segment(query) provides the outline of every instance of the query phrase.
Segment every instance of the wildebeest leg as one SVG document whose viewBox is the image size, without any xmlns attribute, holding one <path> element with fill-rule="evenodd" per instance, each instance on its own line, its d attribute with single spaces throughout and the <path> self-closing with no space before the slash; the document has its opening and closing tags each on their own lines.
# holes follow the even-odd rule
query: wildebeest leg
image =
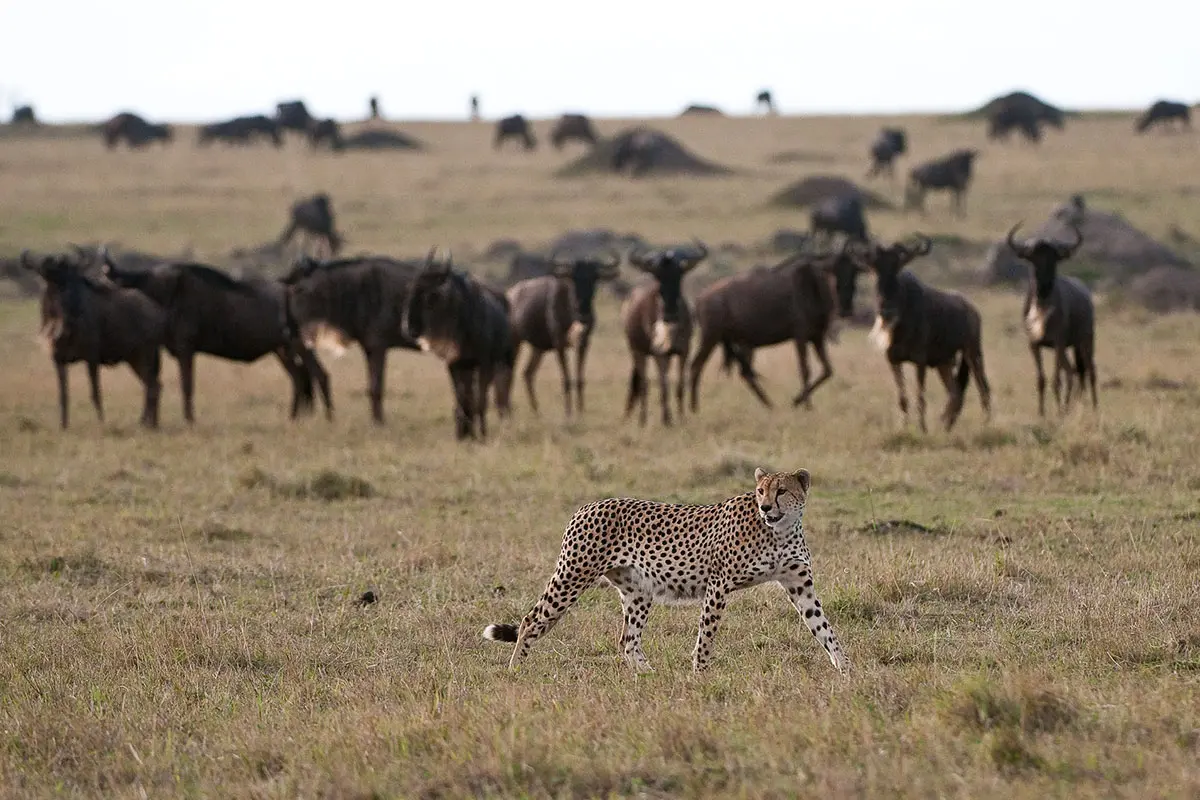
<svg viewBox="0 0 1200 800">
<path fill-rule="evenodd" d="M 368 376 L 368 389 L 372 418 L 375 423 L 383 424 L 383 409 L 384 377 L 386 368 L 387 350 L 382 348 L 372 349 L 366 352 Z"/>
<path fill-rule="evenodd" d="M 311 378 L 315 379 L 325 406 L 327 420 L 332 420 L 333 412 L 333 407 L 328 374 L 314 352 L 307 347 L 299 346 L 298 353 L 302 365 Z"/>
<path fill-rule="evenodd" d="M 814 346 L 815 353 L 822 369 L 821 373 L 813 383 L 809 385 L 805 379 L 806 385 L 802 393 L 795 398 L 793 402 L 794 407 L 804 403 L 807 408 L 811 408 L 811 396 L 819 386 L 832 377 L 833 372 L 827 352 L 826 344 L 823 339 L 818 339 Z"/>
<path fill-rule="evenodd" d="M 678 379 L 675 392 L 679 417 L 682 421 L 685 413 L 685 397 L 686 371 L 688 360 L 688 353 L 686 352 L 676 354 L 678 366 Z M 668 369 L 669 367 L 669 358 L 668 360 Z"/>
<path fill-rule="evenodd" d="M 152 352 L 131 366 L 144 386 L 144 406 L 141 421 L 142 425 L 149 428 L 157 428 L 159 423 L 159 409 L 161 393 L 160 371 L 161 367 L 161 354 L 156 347 Z"/>
<path fill-rule="evenodd" d="M 68 409 L 69 403 L 67 364 L 56 362 L 55 366 L 57 379 L 60 410 L 60 423 L 63 430 L 67 429 L 69 422 L 69 413 Z"/>
<path fill-rule="evenodd" d="M 302 408 L 306 411 L 311 410 L 313 405 L 311 376 L 298 362 L 288 347 L 282 346 L 273 351 L 289 377 L 292 389 L 291 407 L 289 415 L 292 420 L 297 419 Z"/>
<path fill-rule="evenodd" d="M 584 410 L 584 404 L 585 364 L 589 346 L 589 334 L 585 333 L 577 345 L 576 350 L 576 368 L 575 372 L 576 382 L 576 406 L 577 410 L 581 415 Z"/>
<path fill-rule="evenodd" d="M 627 402 L 624 417 L 628 418 L 636 404 L 641 403 L 640 424 L 645 425 L 647 413 L 645 397 L 647 389 L 646 382 L 646 360 L 647 356 L 643 353 L 633 353 Z"/>
<path fill-rule="evenodd" d="M 807 351 L 807 344 L 802 340 L 798 340 L 796 344 L 799 373 L 802 385 L 801 390 L 796 399 L 804 398 L 807 407 L 810 408 L 811 406 L 807 399 L 810 393 L 809 389 L 810 383 L 810 374 Z M 794 403 L 794 406 L 799 403 Z"/>
<path fill-rule="evenodd" d="M 523 378 L 531 408 L 534 414 L 538 414 L 539 412 L 534 386 L 534 382 L 540 363 L 545 351 L 532 346 L 530 358 L 523 371 Z"/>
<path fill-rule="evenodd" d="M 190 424 L 194 422 L 194 403 L 193 399 L 194 389 L 194 353 L 182 351 L 177 358 L 180 375 L 181 392 L 183 396 L 184 418 Z"/>
<path fill-rule="evenodd" d="M 670 355 L 655 354 L 653 358 L 656 365 L 659 383 L 659 389 L 661 405 L 662 421 L 665 426 L 670 426 L 672 422 L 670 407 L 669 375 Z"/>
<path fill-rule="evenodd" d="M 100 364 L 93 362 L 88 362 L 87 366 L 90 389 L 91 400 L 97 414 L 98 419 L 102 422 L 104 421 L 104 414 L 100 386 Z"/>
<path fill-rule="evenodd" d="M 471 388 L 475 391 L 474 411 L 479 427 L 480 439 L 487 439 L 487 425 L 488 393 L 495 379 L 495 367 L 490 361 L 485 361 L 473 370 L 473 376 L 470 381 Z"/>
<path fill-rule="evenodd" d="M 990 386 L 985 373 L 983 356 L 981 347 L 975 346 L 964 353 L 969 368 L 974 378 L 980 398 L 981 405 L 985 414 L 985 421 L 991 422 Z"/>
<path fill-rule="evenodd" d="M 1080 377 L 1080 393 L 1083 394 L 1085 382 L 1089 384 L 1093 408 L 1098 408 L 1094 357 L 1090 345 L 1085 347 L 1075 347 L 1076 364 Z"/>
<path fill-rule="evenodd" d="M 474 438 L 473 422 L 474 416 L 474 391 L 473 380 L 475 376 L 473 368 L 461 362 L 457 362 L 448 366 L 448 370 L 452 383 L 455 401 L 456 438 L 460 440 L 467 438 Z"/>
<path fill-rule="evenodd" d="M 1036 371 L 1036 383 L 1038 395 L 1038 410 L 1039 416 L 1045 416 L 1045 399 L 1046 379 L 1044 371 L 1041 349 L 1039 345 L 1031 343 L 1030 347 L 1031 353 L 1034 360 Z"/>
<path fill-rule="evenodd" d="M 948 431 L 962 408 L 962 400 L 959 394 L 954 377 L 954 363 L 947 363 L 938 366 L 936 369 L 939 377 L 944 386 L 947 393 L 947 403 L 940 418 Z"/>
<path fill-rule="evenodd" d="M 1057 408 L 1060 414 L 1066 413 L 1069 406 L 1070 392 L 1073 379 L 1067 358 L 1065 347 L 1061 345 L 1055 345 L 1055 361 L 1053 387 Z M 1067 402 L 1064 406 L 1061 384 L 1064 374 L 1066 375 L 1067 385 Z"/>
<path fill-rule="evenodd" d="M 690 400 L 691 410 L 694 415 L 698 410 L 698 388 L 700 377 L 708 359 L 716 345 L 716 341 L 710 339 L 702 333 L 702 337 L 697 352 L 690 365 Z"/>
<path fill-rule="evenodd" d="M 565 415 L 569 418 L 573 410 L 573 404 L 572 395 L 573 383 L 571 378 L 566 347 L 564 346 L 556 349 L 555 351 L 559 365 L 562 378 L 563 389 L 565 408 Z"/>
<path fill-rule="evenodd" d="M 920 363 L 916 365 L 917 401 L 918 420 L 920 429 L 922 433 L 927 433 L 926 420 L 926 399 L 925 395 L 926 377 L 927 366 Z"/>
<path fill-rule="evenodd" d="M 909 407 L 905 389 L 901 363 L 889 363 L 898 394 L 898 404 L 902 417 L 903 422 L 907 424 Z"/>
</svg>

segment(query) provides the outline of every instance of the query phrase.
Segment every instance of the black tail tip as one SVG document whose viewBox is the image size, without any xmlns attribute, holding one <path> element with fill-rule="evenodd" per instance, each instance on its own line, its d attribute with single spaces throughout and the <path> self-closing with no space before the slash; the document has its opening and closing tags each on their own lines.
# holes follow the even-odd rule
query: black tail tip
<svg viewBox="0 0 1200 800">
<path fill-rule="evenodd" d="M 501 642 L 514 643 L 517 641 L 518 629 L 516 625 L 508 624 L 490 624 L 483 630 L 483 638 L 488 640 Z"/>
</svg>

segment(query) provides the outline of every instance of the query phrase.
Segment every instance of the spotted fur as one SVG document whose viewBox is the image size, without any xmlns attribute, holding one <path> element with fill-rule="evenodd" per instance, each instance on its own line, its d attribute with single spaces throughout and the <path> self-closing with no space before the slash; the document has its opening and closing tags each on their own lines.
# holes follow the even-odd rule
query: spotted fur
<svg viewBox="0 0 1200 800">
<path fill-rule="evenodd" d="M 610 498 L 581 507 L 568 523 L 556 568 L 543 594 L 518 627 L 510 624 L 488 625 L 483 638 L 515 643 L 509 666 L 514 670 L 536 640 L 550 630 L 585 590 L 604 582 L 618 589 L 625 621 L 619 643 L 627 662 L 637 671 L 650 671 L 640 640 L 652 603 L 704 603 L 693 658 L 693 670 L 700 671 L 708 665 L 714 641 L 730 592 L 773 581 L 779 583 L 813 635 L 818 639 L 839 672 L 849 666 L 814 591 L 809 552 L 803 533 L 803 513 L 810 484 L 809 472 L 768 473 L 760 468 L 755 471 L 755 490 L 712 505 L 677 505 L 630 498 Z"/>
</svg>

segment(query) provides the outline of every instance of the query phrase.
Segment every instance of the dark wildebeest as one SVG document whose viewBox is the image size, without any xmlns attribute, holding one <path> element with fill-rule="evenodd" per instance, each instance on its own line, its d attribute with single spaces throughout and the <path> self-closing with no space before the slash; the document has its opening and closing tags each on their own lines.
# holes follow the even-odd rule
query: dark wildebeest
<svg viewBox="0 0 1200 800">
<path fill-rule="evenodd" d="M 872 164 L 866 175 L 870 178 L 885 172 L 891 177 L 894 176 L 894 160 L 899 156 L 907 152 L 907 139 L 905 130 L 901 128 L 892 128 L 886 127 L 881 130 L 876 138 L 872 143 L 869 151 L 872 159 Z"/>
<path fill-rule="evenodd" d="M 23 105 L 14 109 L 11 121 L 13 125 L 22 124 L 27 124 L 36 125 L 38 122 L 32 105 Z"/>
<path fill-rule="evenodd" d="M 285 368 L 292 386 L 291 418 L 296 418 L 301 411 L 311 410 L 315 404 L 313 386 L 314 378 L 325 402 L 327 419 L 332 415 L 328 376 L 313 352 L 300 341 L 299 332 L 288 318 L 286 289 L 280 282 L 266 279 L 237 280 L 207 265 L 175 262 L 161 264 L 148 270 L 132 271 L 120 269 L 102 249 L 101 260 L 106 276 L 118 285 L 141 292 L 165 312 L 164 346 L 178 362 L 184 417 L 188 423 L 194 423 L 194 367 L 196 354 L 206 354 L 246 364 L 273 353 Z"/>
<path fill-rule="evenodd" d="M 263 115 L 254 115 L 235 118 L 231 120 L 202 126 L 199 131 L 197 141 L 199 145 L 205 145 L 217 140 L 233 144 L 247 144 L 260 137 L 268 140 L 277 148 L 282 146 L 283 141 L 277 121 Z"/>
<path fill-rule="evenodd" d="M 101 422 L 104 418 L 100 386 L 100 367 L 124 363 L 130 366 L 144 386 L 144 406 L 140 422 L 147 427 L 157 427 L 161 384 L 159 379 L 165 320 L 162 310 L 140 292 L 121 288 L 101 277 L 87 274 L 85 266 L 63 256 L 50 256 L 35 260 L 25 251 L 21 257 L 22 266 L 39 273 L 45 282 L 41 303 L 42 332 L 49 342 L 57 375 L 61 426 L 66 430 L 69 420 L 68 365 L 83 360 L 88 368 L 92 403 Z"/>
<path fill-rule="evenodd" d="M 1037 240 L 1031 244 L 1015 242 L 1014 236 L 1019 227 L 1019 223 L 1008 232 L 1007 243 L 1018 256 L 1032 265 L 1023 308 L 1023 315 L 1036 368 L 1039 415 L 1043 415 L 1046 382 L 1041 353 L 1042 347 L 1055 350 L 1054 392 L 1057 408 L 1062 414 L 1069 408 L 1073 391 L 1074 373 L 1078 376 L 1081 394 L 1089 383 L 1094 408 L 1098 406 L 1094 352 L 1095 313 L 1090 292 L 1082 282 L 1072 277 L 1057 275 L 1058 263 L 1071 257 L 1082 243 L 1083 238 L 1078 226 L 1071 225 L 1077 240 L 1070 244 Z M 1068 347 L 1074 351 L 1074 371 L 1067 355 Z M 1066 396 L 1062 398 L 1060 383 L 1065 376 Z"/>
<path fill-rule="evenodd" d="M 471 95 L 470 100 L 470 117 L 471 121 L 480 121 L 480 100 L 478 95 Z"/>
<path fill-rule="evenodd" d="M 684 413 L 685 372 L 689 354 L 693 322 L 693 313 L 682 293 L 682 282 L 685 275 L 707 257 L 708 249 L 697 239 L 692 247 L 675 247 L 646 251 L 637 246 L 628 256 L 631 265 L 653 277 L 655 283 L 636 287 L 625 300 L 621 310 L 623 327 L 632 359 L 632 367 L 625 413 L 626 419 L 640 402 L 640 424 L 646 425 L 649 390 L 646 373 L 646 360 L 652 357 L 657 365 L 663 424 L 672 424 L 668 389 L 670 362 L 673 357 L 678 359 L 679 373 L 676 395 L 679 415 Z"/>
<path fill-rule="evenodd" d="M 106 146 L 113 150 L 123 139 L 130 148 L 139 148 L 155 141 L 162 141 L 167 144 L 173 139 L 173 133 L 171 127 L 165 124 L 152 124 L 135 114 L 128 112 L 123 112 L 116 115 L 102 125 L 101 130 Z"/>
<path fill-rule="evenodd" d="M 374 120 L 378 120 L 380 117 L 380 108 L 378 98 L 377 96 L 371 96 L 369 99 L 369 119 Z"/>
<path fill-rule="evenodd" d="M 330 198 L 324 193 L 319 193 L 309 197 L 296 201 L 290 209 L 289 222 L 277 241 L 279 248 L 286 246 L 297 233 L 316 239 L 319 244 L 323 244 L 331 257 L 337 253 L 343 243 L 344 239 L 336 230 L 334 214 L 332 210 Z"/>
<path fill-rule="evenodd" d="M 579 413 L 584 409 L 584 368 L 594 322 L 593 300 L 598 282 L 617 278 L 621 257 L 611 251 L 605 254 L 577 257 L 556 253 L 551 256 L 552 274 L 522 280 L 510 287 L 506 293 L 510 308 L 510 318 L 514 339 L 514 354 L 518 355 L 523 341 L 530 344 L 533 352 L 522 374 L 532 410 L 537 414 L 538 408 L 534 385 L 537 370 L 545 353 L 554 350 L 561 370 L 566 416 L 572 413 L 572 380 L 567 353 L 568 349 L 575 349 L 575 400 Z"/>
<path fill-rule="evenodd" d="M 756 107 L 764 110 L 768 114 L 774 115 L 776 111 L 771 90 L 763 89 L 756 96 Z"/>
<path fill-rule="evenodd" d="M 925 433 L 925 380 L 928 367 L 936 369 L 949 395 L 942 419 L 948 432 L 961 412 L 970 376 L 974 376 L 986 418 L 991 419 L 990 388 L 985 374 L 981 342 L 981 318 L 974 306 L 958 293 L 941 291 L 925 284 L 904 268 L 913 259 L 930 251 L 932 242 L 926 237 L 918 235 L 919 244 L 912 248 L 898 242 L 886 247 L 874 243 L 863 253 L 855 255 L 863 266 L 875 271 L 877 316 L 870 338 L 885 354 L 891 368 L 899 398 L 899 407 L 907 422 L 908 410 L 902 367 L 905 362 L 915 364 L 917 381 L 917 406 L 920 429 Z"/>
<path fill-rule="evenodd" d="M 1190 108 L 1187 104 L 1171 101 L 1159 100 L 1140 116 L 1135 125 L 1135 131 L 1140 134 L 1156 124 L 1166 128 L 1169 122 L 1178 121 L 1180 129 L 1190 129 Z"/>
<path fill-rule="evenodd" d="M 599 139 L 590 120 L 587 116 L 580 114 L 563 114 L 556 123 L 551 133 L 551 139 L 555 149 L 560 150 L 566 142 L 573 140 L 584 142 L 594 146 Z"/>
<path fill-rule="evenodd" d="M 1041 127 L 1044 123 L 1061 130 L 1064 124 L 1064 115 L 1062 111 L 1024 92 L 1015 92 L 990 102 L 986 110 L 988 121 L 988 135 L 990 139 L 1006 140 L 1013 130 L 1021 131 L 1030 143 L 1038 143 L 1042 137 Z"/>
<path fill-rule="evenodd" d="M 283 280 L 288 287 L 290 313 L 306 345 L 314 348 L 328 346 L 339 357 L 349 343 L 358 342 L 366 360 L 371 417 L 375 423 L 383 423 L 383 401 L 387 351 L 392 348 L 419 350 L 419 345 L 403 333 L 403 314 L 408 302 L 412 284 L 421 267 L 421 261 L 399 261 L 382 257 L 365 257 L 322 262 L 302 256 Z"/>
<path fill-rule="evenodd" d="M 864 208 L 861 197 L 856 194 L 843 194 L 825 198 L 815 204 L 810 213 L 810 220 L 813 236 L 826 235 L 831 238 L 838 233 L 844 234 L 847 238 L 866 243 L 868 236 Z"/>
<path fill-rule="evenodd" d="M 740 374 L 756 397 L 767 407 L 771 405 L 753 369 L 752 358 L 754 349 L 791 341 L 795 343 L 802 386 L 792 404 L 811 406 L 810 395 L 834 374 L 826 351 L 826 342 L 836 313 L 845 318 L 852 315 L 854 290 L 859 268 L 846 253 L 844 244 L 842 251 L 826 255 L 802 253 L 791 256 L 773 267 L 756 269 L 717 281 L 698 295 L 694 303 L 695 321 L 700 331 L 698 348 L 690 367 L 692 413 L 698 412 L 698 385 L 707 360 L 719 344 L 723 352 L 723 367 L 726 371 L 736 363 Z M 811 383 L 807 351 L 811 344 L 822 367 L 821 375 Z M 832 278 L 836 288 L 829 286 Z"/>
<path fill-rule="evenodd" d="M 961 149 L 941 158 L 924 163 L 913 168 L 910 172 L 908 184 L 906 188 L 905 209 L 917 208 L 924 214 L 924 200 L 926 192 L 933 190 L 945 190 L 951 192 L 953 210 L 961 217 L 965 214 L 964 200 L 972 178 L 973 163 L 978 154 L 976 149 Z"/>
<path fill-rule="evenodd" d="M 276 122 L 281 129 L 289 130 L 306 135 L 310 126 L 315 120 L 308 110 L 304 102 L 300 100 L 277 103 L 276 108 Z"/>
<path fill-rule="evenodd" d="M 336 152 L 343 149 L 344 141 L 339 124 L 332 117 L 321 121 L 313 120 L 308 130 L 308 135 L 310 147 L 317 148 L 324 142 L 328 142 L 330 149 Z"/>
<path fill-rule="evenodd" d="M 531 125 L 524 116 L 517 114 L 500 120 L 496 123 L 493 147 L 498 150 L 507 138 L 516 138 L 522 141 L 525 150 L 533 150 L 536 146 L 536 142 Z"/>
<path fill-rule="evenodd" d="M 433 353 L 447 364 L 455 395 L 456 435 L 458 439 L 487 437 L 487 399 L 489 389 L 496 385 L 497 404 L 502 416 L 508 412 L 508 388 L 514 361 L 514 342 L 509 320 L 509 303 L 502 293 L 482 284 L 466 272 L 455 270 L 450 256 L 442 263 L 434 262 L 436 248 L 428 254 L 424 266 L 414 279 L 403 319 L 404 334 L 417 342 L 423 350 Z"/>
</svg>

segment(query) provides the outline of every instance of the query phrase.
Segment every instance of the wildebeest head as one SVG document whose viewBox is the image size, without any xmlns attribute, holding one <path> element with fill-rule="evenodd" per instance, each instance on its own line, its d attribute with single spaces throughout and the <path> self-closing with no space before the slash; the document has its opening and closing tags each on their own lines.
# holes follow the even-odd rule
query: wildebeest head
<svg viewBox="0 0 1200 800">
<path fill-rule="evenodd" d="M 1055 283 L 1058 264 L 1072 257 L 1084 240 L 1078 225 L 1070 225 L 1076 240 L 1072 243 L 1055 242 L 1038 239 L 1033 242 L 1017 242 L 1014 237 L 1021 224 L 1019 221 L 1008 233 L 1006 240 L 1008 245 L 1019 257 L 1032 265 L 1032 276 L 1037 300 L 1041 303 L 1049 299 Z"/>
<path fill-rule="evenodd" d="M 877 311 L 876 330 L 872 334 L 882 341 L 883 336 L 890 340 L 890 332 L 901 320 L 902 302 L 899 277 L 902 271 L 913 259 L 931 252 L 932 242 L 926 235 L 916 233 L 917 242 L 913 247 L 899 241 L 887 246 L 873 243 L 860 254 L 855 253 L 854 258 L 862 266 L 874 272 L 876 279 L 876 305 Z"/>
<path fill-rule="evenodd" d="M 634 267 L 651 275 L 656 279 L 660 298 L 659 317 L 655 320 L 651 346 L 655 352 L 668 352 L 674 341 L 684 302 L 682 294 L 682 281 L 685 275 L 707 257 L 708 251 L 704 244 L 697 239 L 693 239 L 693 247 L 673 247 L 645 252 L 639 247 L 629 254 L 629 261 Z"/>
<path fill-rule="evenodd" d="M 452 256 L 448 251 L 445 261 L 435 260 L 437 247 L 428 253 L 424 266 L 414 279 L 402 323 L 405 335 L 418 343 L 423 350 L 433 353 L 450 364 L 458 359 L 461 344 L 459 333 L 467 311 L 469 289 L 466 276 L 453 268 Z"/>
<path fill-rule="evenodd" d="M 563 254 L 556 252 L 552 254 L 551 261 L 554 276 L 561 280 L 570 281 L 573 290 L 574 306 L 573 310 L 574 322 L 590 328 L 594 322 L 593 302 L 597 286 L 600 281 L 611 280 L 618 276 L 621 259 L 620 255 L 611 250 L 600 253 L 595 253 L 580 257 Z"/>
<path fill-rule="evenodd" d="M 331 350 L 336 358 L 344 353 L 350 341 L 349 336 L 329 322 L 329 317 L 333 315 L 336 298 L 333 285 L 333 277 L 320 261 L 307 255 L 302 255 L 294 261 L 291 269 L 281 280 L 286 292 L 288 326 L 294 331 L 298 325 L 300 337 L 308 347 L 321 347 Z"/>
<path fill-rule="evenodd" d="M 82 273 L 83 265 L 66 256 L 52 255 L 35 258 L 27 250 L 22 252 L 20 260 L 23 267 L 37 273 L 46 282 L 41 301 L 41 333 L 51 342 L 69 337 L 84 312 L 84 287 L 85 279 Z"/>
<path fill-rule="evenodd" d="M 832 278 L 839 317 L 848 318 L 853 315 L 853 304 L 858 274 L 864 270 L 851 253 L 852 243 L 846 238 L 839 250 L 831 254 L 817 255 L 812 264 L 827 276 Z"/>
</svg>

